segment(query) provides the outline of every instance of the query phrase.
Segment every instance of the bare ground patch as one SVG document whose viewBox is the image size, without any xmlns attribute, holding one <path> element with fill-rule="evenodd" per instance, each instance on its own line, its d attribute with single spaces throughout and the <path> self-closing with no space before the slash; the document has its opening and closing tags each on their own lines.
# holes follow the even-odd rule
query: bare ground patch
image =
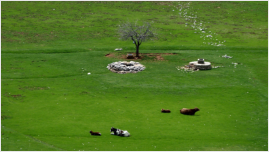
<svg viewBox="0 0 269 152">
<path fill-rule="evenodd" d="M 111 53 L 104 55 L 107 57 L 120 59 L 131 60 L 148 60 L 161 61 L 165 61 L 165 58 L 164 60 L 163 55 L 175 55 L 178 53 L 139 53 L 139 57 L 135 57 L 135 53 L 131 52 L 133 53 Z M 129 59 L 127 58 L 127 54 L 133 54 L 134 58 Z"/>
</svg>

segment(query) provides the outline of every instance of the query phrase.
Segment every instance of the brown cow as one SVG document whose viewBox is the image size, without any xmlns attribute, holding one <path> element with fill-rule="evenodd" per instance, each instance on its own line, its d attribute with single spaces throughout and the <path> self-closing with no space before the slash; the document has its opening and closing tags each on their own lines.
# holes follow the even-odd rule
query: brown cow
<svg viewBox="0 0 269 152">
<path fill-rule="evenodd" d="M 90 131 L 91 135 L 94 135 L 101 136 L 101 133 L 97 132 Z"/>
<path fill-rule="evenodd" d="M 180 110 L 181 115 L 182 114 L 189 115 L 193 115 L 198 111 L 200 110 L 196 107 L 197 108 L 191 109 L 184 108 Z"/>
<path fill-rule="evenodd" d="M 170 113 L 171 111 L 169 109 L 165 110 L 166 109 L 161 109 L 161 112 L 166 113 Z"/>
</svg>

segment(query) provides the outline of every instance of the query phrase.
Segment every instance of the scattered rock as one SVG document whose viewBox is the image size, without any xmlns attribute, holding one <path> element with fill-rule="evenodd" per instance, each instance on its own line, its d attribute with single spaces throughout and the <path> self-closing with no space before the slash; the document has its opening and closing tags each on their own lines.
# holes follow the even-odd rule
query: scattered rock
<svg viewBox="0 0 269 152">
<path fill-rule="evenodd" d="M 226 54 L 221 57 L 228 58 L 233 58 L 231 56 L 227 56 Z"/>
<path fill-rule="evenodd" d="M 122 51 L 122 48 L 116 48 L 115 51 Z"/>
<path fill-rule="evenodd" d="M 225 66 L 212 66 L 212 68 L 218 68 L 223 67 Z"/>
</svg>

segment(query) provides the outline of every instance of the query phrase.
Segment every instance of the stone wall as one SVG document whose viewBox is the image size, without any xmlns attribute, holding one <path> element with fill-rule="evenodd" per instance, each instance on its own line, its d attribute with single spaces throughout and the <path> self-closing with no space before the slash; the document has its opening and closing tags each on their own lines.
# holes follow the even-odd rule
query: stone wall
<svg viewBox="0 0 269 152">
<path fill-rule="evenodd" d="M 145 70 L 145 66 L 139 63 L 140 62 L 129 61 L 131 62 L 123 61 L 117 61 L 119 62 L 114 62 L 110 64 L 109 63 L 107 67 L 110 71 L 121 74 L 130 73 L 135 73 Z"/>
</svg>

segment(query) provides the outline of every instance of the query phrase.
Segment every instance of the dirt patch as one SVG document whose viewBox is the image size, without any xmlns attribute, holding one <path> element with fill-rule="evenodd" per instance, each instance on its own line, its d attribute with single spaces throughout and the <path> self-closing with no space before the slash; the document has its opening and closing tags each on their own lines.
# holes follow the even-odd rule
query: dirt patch
<svg viewBox="0 0 269 152">
<path fill-rule="evenodd" d="M 10 95 L 15 98 L 20 97 L 21 97 L 23 96 L 19 94 L 17 95 Z"/>
<path fill-rule="evenodd" d="M 123 53 L 116 55 L 115 53 L 111 53 L 104 55 L 107 57 L 115 58 L 119 59 L 132 60 L 148 60 L 161 61 L 165 61 L 165 58 L 164 60 L 163 55 L 175 55 L 178 53 L 139 53 L 139 57 L 135 57 L 135 53 L 131 52 L 132 53 Z M 127 54 L 133 54 L 134 56 L 134 58 L 133 59 L 129 59 L 127 58 Z"/>
<path fill-rule="evenodd" d="M 89 92 L 83 91 L 79 94 L 89 94 Z"/>
<path fill-rule="evenodd" d="M 114 57 L 114 54 L 107 54 L 104 56 L 109 57 Z"/>
<path fill-rule="evenodd" d="M 20 94 L 12 95 L 10 93 L 6 93 L 3 95 L 9 98 L 12 98 L 17 100 L 21 100 L 19 101 L 23 102 L 23 100 L 25 96 L 24 96 Z M 2 107 L 2 104 L 1 105 Z"/>
<path fill-rule="evenodd" d="M 160 5 L 166 5 L 170 6 L 171 5 L 172 7 L 173 3 L 174 2 L 169 2 L 165 1 L 167 2 L 163 1 L 165 2 L 162 1 L 160 2 L 155 2 L 155 4 Z"/>
</svg>

